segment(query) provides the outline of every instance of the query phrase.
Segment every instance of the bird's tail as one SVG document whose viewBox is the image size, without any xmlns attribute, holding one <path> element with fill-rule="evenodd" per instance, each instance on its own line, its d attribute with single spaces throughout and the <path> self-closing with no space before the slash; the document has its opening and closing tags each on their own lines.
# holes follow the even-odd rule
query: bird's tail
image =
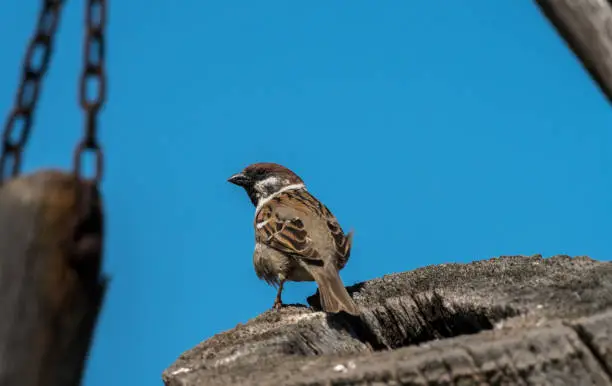
<svg viewBox="0 0 612 386">
<path fill-rule="evenodd" d="M 318 267 L 310 270 L 313 277 L 317 283 L 322 308 L 325 312 L 336 313 L 343 311 L 356 316 L 360 314 L 359 309 L 350 296 L 343 283 L 336 268 L 330 264 L 323 267 Z"/>
</svg>

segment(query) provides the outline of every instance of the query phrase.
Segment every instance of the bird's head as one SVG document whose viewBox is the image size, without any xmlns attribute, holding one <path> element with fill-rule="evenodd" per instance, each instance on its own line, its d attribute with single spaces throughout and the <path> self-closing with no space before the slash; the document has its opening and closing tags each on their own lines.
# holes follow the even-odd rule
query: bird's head
<svg viewBox="0 0 612 386">
<path fill-rule="evenodd" d="M 241 172 L 233 175 L 227 181 L 242 187 L 247 193 L 253 204 L 257 206 L 260 201 L 278 192 L 283 189 L 292 188 L 304 188 L 304 183 L 302 179 L 289 169 L 281 165 L 274 163 L 256 163 L 248 166 Z"/>
</svg>

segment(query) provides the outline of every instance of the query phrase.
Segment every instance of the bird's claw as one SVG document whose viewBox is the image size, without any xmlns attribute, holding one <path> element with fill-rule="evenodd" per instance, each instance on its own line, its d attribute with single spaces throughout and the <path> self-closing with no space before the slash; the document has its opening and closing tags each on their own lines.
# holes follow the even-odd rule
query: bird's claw
<svg viewBox="0 0 612 386">
<path fill-rule="evenodd" d="M 283 305 L 281 300 L 280 299 L 276 299 L 272 307 L 272 309 L 279 311 L 282 307 Z"/>
</svg>

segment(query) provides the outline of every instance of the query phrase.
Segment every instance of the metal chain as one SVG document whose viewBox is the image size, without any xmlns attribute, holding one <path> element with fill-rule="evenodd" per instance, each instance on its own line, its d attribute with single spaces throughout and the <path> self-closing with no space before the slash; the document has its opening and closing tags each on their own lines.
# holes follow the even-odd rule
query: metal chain
<svg viewBox="0 0 612 386">
<path fill-rule="evenodd" d="M 59 23 L 63 0 L 43 0 L 43 6 L 39 16 L 35 32 L 30 41 L 27 49 L 22 68 L 21 80 L 17 93 L 14 106 L 5 124 L 2 136 L 2 153 L 0 157 L 0 185 L 8 178 L 14 178 L 20 174 L 23 149 L 29 137 L 34 119 L 34 113 L 38 100 L 42 81 L 48 69 L 52 53 L 55 34 Z"/>
<path fill-rule="evenodd" d="M 106 96 L 105 52 L 104 31 L 105 33 L 107 7 L 106 0 L 87 0 L 85 8 L 85 35 L 83 51 L 83 69 L 80 80 L 80 103 L 85 115 L 84 133 L 75 150 L 74 157 L 74 173 L 77 178 L 83 179 L 82 161 L 87 152 L 91 152 L 95 158 L 95 169 L 91 180 L 97 185 L 101 180 L 103 172 L 103 153 L 97 137 L 97 115 L 103 106 Z"/>
</svg>

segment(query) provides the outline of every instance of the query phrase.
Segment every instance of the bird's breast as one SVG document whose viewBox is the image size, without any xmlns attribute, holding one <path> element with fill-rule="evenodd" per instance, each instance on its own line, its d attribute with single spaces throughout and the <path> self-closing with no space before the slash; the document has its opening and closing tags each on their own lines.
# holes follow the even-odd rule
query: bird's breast
<svg viewBox="0 0 612 386">
<path fill-rule="evenodd" d="M 281 276 L 290 281 L 313 281 L 314 279 L 306 269 L 293 257 L 288 256 L 263 244 L 258 242 L 255 247 L 253 258 L 254 269 L 258 278 L 265 281 L 271 285 L 279 285 Z"/>
</svg>

